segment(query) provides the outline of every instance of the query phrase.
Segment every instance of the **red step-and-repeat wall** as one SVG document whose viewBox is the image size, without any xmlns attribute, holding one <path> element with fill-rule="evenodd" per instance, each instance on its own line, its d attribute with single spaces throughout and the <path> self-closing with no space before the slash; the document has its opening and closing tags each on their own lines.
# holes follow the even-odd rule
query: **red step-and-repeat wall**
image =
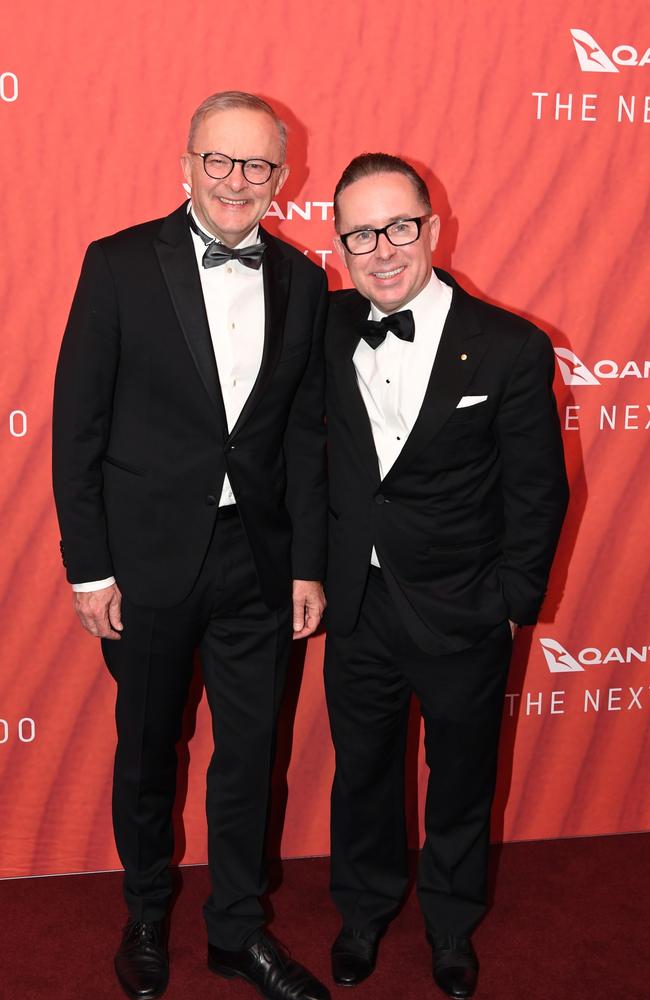
<svg viewBox="0 0 650 1000">
<path fill-rule="evenodd" d="M 645 2 L 504 1 L 468 0 L 443 5 L 424 0 L 338 2 L 266 0 L 230 6 L 113 0 L 98 5 L 24 0 L 5 15 L 0 60 L 0 127 L 2 134 L 2 402 L 0 411 L 2 627 L 0 689 L 1 876 L 116 868 L 110 818 L 114 689 L 95 642 L 77 625 L 61 567 L 49 472 L 51 388 L 59 343 L 85 247 L 90 240 L 171 210 L 185 198 L 179 163 L 191 111 L 208 93 L 232 87 L 262 94 L 289 122 L 291 177 L 269 214 L 267 225 L 326 268 L 332 288 L 348 283 L 332 247 L 332 191 L 343 166 L 358 152 L 382 150 L 409 157 L 429 180 L 443 235 L 434 262 L 451 270 L 466 288 L 531 318 L 550 334 L 557 354 L 557 390 L 573 497 L 541 622 L 519 635 L 508 689 L 493 834 L 502 841 L 649 830 L 650 634 L 648 630 L 648 466 L 650 433 L 649 252 L 650 20 Z M 321 682 L 323 638 L 318 636 L 296 660 L 284 713 L 277 772 L 272 847 L 289 856 L 328 853 L 328 798 L 333 762 Z M 205 861 L 204 774 L 211 750 L 207 713 L 197 685 L 181 759 L 177 860 Z M 409 813 L 415 842 L 424 776 L 415 716 L 409 760 Z"/>
</svg>

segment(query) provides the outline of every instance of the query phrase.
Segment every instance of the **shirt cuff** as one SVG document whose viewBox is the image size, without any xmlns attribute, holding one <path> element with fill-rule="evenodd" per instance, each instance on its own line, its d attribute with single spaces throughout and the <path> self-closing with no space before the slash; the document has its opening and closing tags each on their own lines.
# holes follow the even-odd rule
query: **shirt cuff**
<svg viewBox="0 0 650 1000">
<path fill-rule="evenodd" d="M 73 584 L 72 585 L 73 592 L 81 592 L 85 593 L 105 589 L 113 585 L 116 581 L 114 577 L 110 577 L 102 580 Z"/>
</svg>

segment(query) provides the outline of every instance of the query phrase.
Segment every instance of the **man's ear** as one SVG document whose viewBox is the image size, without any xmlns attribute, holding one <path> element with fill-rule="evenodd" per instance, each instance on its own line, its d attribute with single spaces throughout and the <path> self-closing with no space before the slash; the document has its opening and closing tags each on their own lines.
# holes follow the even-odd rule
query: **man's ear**
<svg viewBox="0 0 650 1000">
<path fill-rule="evenodd" d="M 183 153 L 180 158 L 180 162 L 184 177 L 187 184 L 191 187 L 191 158 L 187 153 Z"/>
<path fill-rule="evenodd" d="M 289 165 L 284 164 L 279 168 L 273 191 L 274 197 L 278 194 L 284 185 L 289 175 L 290 169 Z"/>
<path fill-rule="evenodd" d="M 436 248 L 439 239 L 440 231 L 440 219 L 438 215 L 432 215 L 430 218 L 430 235 L 431 251 L 433 252 Z"/>
<path fill-rule="evenodd" d="M 340 238 L 337 234 L 333 239 L 333 244 L 336 251 L 343 261 L 347 269 L 347 261 L 344 247 Z"/>
</svg>

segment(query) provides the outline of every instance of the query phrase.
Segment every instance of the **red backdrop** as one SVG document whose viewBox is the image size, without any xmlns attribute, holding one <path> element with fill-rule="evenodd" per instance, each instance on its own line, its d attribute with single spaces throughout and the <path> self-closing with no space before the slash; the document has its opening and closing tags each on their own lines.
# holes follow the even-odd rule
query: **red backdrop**
<svg viewBox="0 0 650 1000">
<path fill-rule="evenodd" d="M 560 352 L 556 388 L 564 427 L 573 498 L 541 623 L 519 636 L 506 702 L 494 837 L 507 840 L 623 832 L 650 828 L 647 721 L 650 710 L 647 535 L 650 352 L 645 338 L 649 303 L 647 141 L 650 130 L 650 23 L 642 0 L 603 3 L 464 0 L 446 5 L 414 0 L 347 3 L 256 0 L 225 11 L 204 0 L 186 6 L 118 0 L 88 7 L 69 0 L 25 1 L 5 20 L 0 58 L 0 121 L 5 175 L 2 187 L 5 259 L 0 278 L 3 323 L 2 408 L 0 413 L 3 613 L 0 689 L 1 876 L 101 869 L 117 866 L 110 823 L 113 688 L 96 644 L 75 624 L 59 558 L 49 472 L 51 388 L 58 347 L 85 246 L 93 238 L 171 211 L 184 196 L 179 165 L 190 113 L 206 94 L 225 88 L 249 89 L 270 99 L 291 124 L 291 176 L 268 221 L 271 228 L 325 265 L 333 288 L 347 281 L 332 250 L 331 193 L 348 159 L 366 149 L 404 154 L 425 171 L 444 230 L 435 262 L 450 269 L 465 287 L 532 318 L 549 333 Z M 277 776 L 274 846 L 279 847 L 286 767 L 289 791 L 281 847 L 285 855 L 328 853 L 328 795 L 333 763 L 321 683 L 322 637 L 309 643 L 299 696 L 301 664 L 296 662 L 284 715 Z M 203 701 L 182 763 L 190 765 L 177 816 L 179 861 L 204 861 L 203 781 L 211 744 Z M 414 725 L 409 763 L 412 836 L 417 839 L 418 733 Z"/>
</svg>

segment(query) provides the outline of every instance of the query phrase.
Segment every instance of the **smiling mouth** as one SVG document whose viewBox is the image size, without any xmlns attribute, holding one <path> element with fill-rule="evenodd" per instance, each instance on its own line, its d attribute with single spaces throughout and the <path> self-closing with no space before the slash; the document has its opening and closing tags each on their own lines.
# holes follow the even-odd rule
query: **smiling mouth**
<svg viewBox="0 0 650 1000">
<path fill-rule="evenodd" d="M 406 267 L 402 266 L 388 271 L 378 271 L 372 272 L 372 276 L 381 280 L 387 280 L 395 277 L 404 271 Z"/>
<path fill-rule="evenodd" d="M 249 199 L 238 199 L 240 200 L 226 198 L 222 196 L 219 196 L 218 199 L 223 204 L 234 207 L 242 207 L 249 203 Z"/>
</svg>

